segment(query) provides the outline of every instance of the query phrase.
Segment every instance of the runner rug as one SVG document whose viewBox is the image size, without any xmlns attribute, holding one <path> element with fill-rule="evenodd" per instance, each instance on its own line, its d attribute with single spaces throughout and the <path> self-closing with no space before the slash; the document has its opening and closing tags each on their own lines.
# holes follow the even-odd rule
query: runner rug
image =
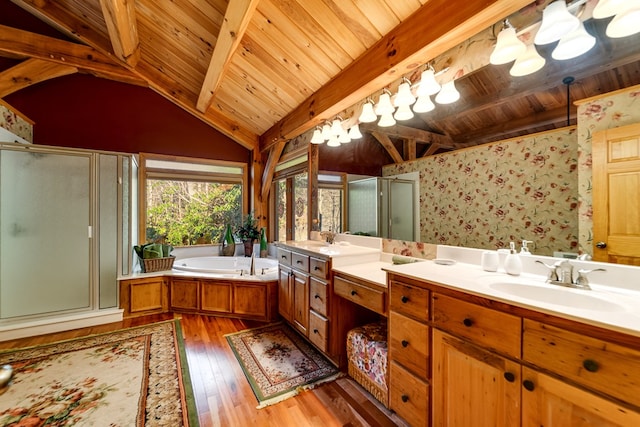
<svg viewBox="0 0 640 427">
<path fill-rule="evenodd" d="M 121 427 L 140 426 L 199 426 L 193 397 L 179 321 L 175 320 L 34 347 L 0 352 L 0 365 L 11 364 L 14 370 L 13 380 L 0 396 L 0 426 L 69 426 L 73 425 Z"/>
<path fill-rule="evenodd" d="M 340 374 L 339 370 L 320 353 L 283 322 L 271 325 L 246 330 L 226 335 L 227 340 L 240 364 L 248 380 L 259 403 L 258 408 L 274 404 L 293 396 L 297 395 L 300 391 L 311 388 L 318 384 L 336 379 Z"/>
</svg>

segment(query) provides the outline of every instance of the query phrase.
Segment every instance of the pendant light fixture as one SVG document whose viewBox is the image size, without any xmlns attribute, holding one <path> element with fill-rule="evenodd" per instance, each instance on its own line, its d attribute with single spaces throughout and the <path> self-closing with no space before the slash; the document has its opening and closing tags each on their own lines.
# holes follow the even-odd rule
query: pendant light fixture
<svg viewBox="0 0 640 427">
<path fill-rule="evenodd" d="M 391 102 L 391 96 L 390 92 L 385 88 L 380 96 L 378 102 L 374 108 L 374 112 L 379 116 L 386 115 L 386 114 L 391 115 L 395 110 L 395 109 Z"/>
<path fill-rule="evenodd" d="M 332 135 L 329 139 L 327 143 L 327 146 L 332 147 L 338 147 L 341 145 L 338 139 L 338 136 L 334 135 Z"/>
<path fill-rule="evenodd" d="M 312 137 L 310 141 L 313 144 L 323 144 L 325 140 L 322 137 L 321 133 L 321 129 L 318 127 L 316 127 L 313 133 Z"/>
<path fill-rule="evenodd" d="M 426 113 L 431 111 L 435 109 L 435 104 L 431 100 L 430 95 L 419 96 L 416 102 L 413 106 L 413 111 L 416 113 Z"/>
<path fill-rule="evenodd" d="M 460 94 L 455 87 L 454 80 L 451 80 L 443 85 L 439 93 L 435 96 L 435 101 L 440 104 L 449 104 L 455 102 L 460 98 Z"/>
<path fill-rule="evenodd" d="M 409 120 L 413 118 L 414 114 L 412 110 L 411 109 L 410 105 L 400 105 L 397 110 L 393 116 L 395 120 L 402 121 Z"/>
<path fill-rule="evenodd" d="M 561 38 L 558 44 L 552 52 L 552 58 L 558 60 L 565 60 L 577 57 L 585 53 L 595 46 L 597 40 L 587 32 L 582 22 L 581 21 L 577 29 L 566 35 Z"/>
<path fill-rule="evenodd" d="M 321 134 L 322 139 L 326 141 L 327 140 L 331 137 L 331 127 L 328 123 L 326 121 L 322 127 Z"/>
<path fill-rule="evenodd" d="M 358 120 L 363 123 L 370 123 L 375 122 L 378 118 L 374 110 L 374 102 L 369 97 L 363 105 L 361 113 Z"/>
<path fill-rule="evenodd" d="M 543 11 L 543 16 L 541 25 L 534 39 L 534 43 L 538 45 L 542 45 L 554 42 L 558 40 L 563 36 L 573 31 L 578 27 L 580 22 L 578 18 L 570 13 L 567 8 L 565 0 L 556 0 L 545 7 Z"/>
<path fill-rule="evenodd" d="M 394 100 L 394 104 L 396 107 L 407 106 L 407 107 L 415 103 L 416 99 L 411 92 L 411 84 L 409 80 L 405 77 L 403 77 L 402 82 L 398 87 L 398 91 L 396 95 Z"/>
<path fill-rule="evenodd" d="M 422 72 L 420 81 L 417 88 L 416 93 L 417 97 L 429 96 L 434 95 L 440 91 L 441 85 L 436 81 L 435 76 L 435 70 L 430 64 L 427 69 Z"/>
<path fill-rule="evenodd" d="M 383 127 L 390 127 L 395 125 L 396 121 L 393 117 L 392 113 L 386 113 L 381 116 L 381 117 L 378 123 L 378 126 Z"/>
<path fill-rule="evenodd" d="M 496 65 L 505 64 L 511 62 L 524 53 L 526 49 L 526 45 L 517 37 L 515 28 L 511 25 L 509 21 L 505 19 L 504 23 L 504 27 L 498 35 L 496 45 L 490 56 L 490 63 Z"/>
<path fill-rule="evenodd" d="M 613 16 L 614 15 L 623 8 L 624 4 L 630 0 L 599 0 L 592 12 L 592 16 L 597 19 L 601 19 Z"/>
<path fill-rule="evenodd" d="M 636 0 L 628 0 L 607 26 L 606 31 L 607 37 L 616 38 L 626 37 L 640 32 L 640 1 Z"/>
<path fill-rule="evenodd" d="M 539 55 L 534 45 L 527 45 L 527 49 L 524 54 L 517 58 L 510 70 L 510 75 L 516 77 L 524 76 L 535 72 L 541 69 L 545 65 L 546 61 L 544 58 Z"/>
<path fill-rule="evenodd" d="M 354 139 L 359 139 L 363 136 L 359 128 L 359 124 L 357 123 L 351 127 L 348 132 L 348 134 L 352 141 Z"/>
</svg>

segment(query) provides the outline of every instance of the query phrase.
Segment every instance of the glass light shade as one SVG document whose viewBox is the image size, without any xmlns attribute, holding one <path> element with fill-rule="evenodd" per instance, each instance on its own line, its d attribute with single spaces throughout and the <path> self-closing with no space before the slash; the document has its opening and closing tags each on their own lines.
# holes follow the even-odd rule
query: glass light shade
<svg viewBox="0 0 640 427">
<path fill-rule="evenodd" d="M 595 46 L 596 42 L 595 37 L 591 36 L 586 30 L 583 23 L 581 22 L 578 28 L 560 39 L 560 41 L 552 53 L 552 58 L 558 60 L 565 60 L 577 57 L 585 53 Z"/>
<path fill-rule="evenodd" d="M 517 77 L 531 74 L 539 70 L 545 65 L 546 61 L 544 58 L 539 55 L 534 45 L 529 45 L 524 54 L 517 58 L 510 70 L 510 75 Z"/>
<path fill-rule="evenodd" d="M 534 43 L 538 45 L 542 45 L 554 42 L 558 40 L 563 36 L 573 31 L 578 27 L 580 22 L 578 18 L 570 13 L 567 9 L 566 0 L 556 0 L 548 5 L 543 11 L 542 23 L 534 39 Z"/>
<path fill-rule="evenodd" d="M 435 73 L 433 69 L 428 69 L 421 73 L 421 79 L 417 89 L 417 93 L 418 97 L 434 95 L 440 91 L 441 85 L 436 81 L 435 77 Z"/>
<path fill-rule="evenodd" d="M 624 4 L 630 0 L 599 0 L 594 9 L 592 13 L 593 18 L 600 19 L 610 17 L 618 13 L 622 9 Z"/>
<path fill-rule="evenodd" d="M 629 4 L 625 4 L 622 11 L 617 14 L 616 15 L 607 26 L 606 31 L 606 36 L 613 38 L 619 38 L 629 36 L 640 32 L 640 2 L 636 1 L 634 3 L 636 4 L 630 4 L 632 0 L 626 0 Z"/>
<path fill-rule="evenodd" d="M 378 126 L 383 127 L 388 127 L 393 126 L 397 123 L 393 117 L 392 113 L 387 113 L 382 115 L 378 123 Z"/>
<path fill-rule="evenodd" d="M 313 144 L 320 144 L 324 143 L 324 140 L 321 135 L 321 130 L 318 128 L 316 128 L 313 133 L 312 137 L 310 141 Z"/>
<path fill-rule="evenodd" d="M 371 123 L 376 121 L 377 120 L 377 116 L 375 112 L 374 111 L 374 106 L 372 102 L 366 101 L 363 106 L 362 111 L 359 117 L 359 121 L 363 123 Z"/>
<path fill-rule="evenodd" d="M 397 110 L 393 116 L 395 120 L 401 121 L 405 120 L 409 120 L 414 117 L 414 115 L 410 107 L 410 105 L 400 105 Z"/>
<path fill-rule="evenodd" d="M 496 65 L 505 64 L 513 61 L 526 50 L 526 45 L 517 37 L 515 29 L 511 27 L 504 28 L 498 35 L 496 45 L 490 56 L 490 63 Z"/>
<path fill-rule="evenodd" d="M 338 147 L 341 145 L 338 139 L 338 136 L 334 135 L 332 135 L 329 139 L 327 143 L 327 146 L 332 147 Z"/>
<path fill-rule="evenodd" d="M 380 116 L 387 114 L 392 114 L 395 110 L 391 102 L 389 93 L 385 92 L 380 95 L 378 103 L 374 109 L 375 113 Z"/>
<path fill-rule="evenodd" d="M 334 135 L 338 136 L 343 132 L 342 123 L 340 119 L 334 119 L 331 126 L 330 130 L 332 135 Z"/>
<path fill-rule="evenodd" d="M 356 124 L 352 126 L 349 130 L 348 134 L 351 139 L 359 139 L 363 136 L 359 128 L 359 124 L 356 123 Z"/>
<path fill-rule="evenodd" d="M 449 104 L 455 102 L 460 99 L 460 94 L 455 87 L 454 80 L 451 80 L 443 85 L 442 88 L 435 98 L 435 101 L 440 104 Z"/>
<path fill-rule="evenodd" d="M 426 95 L 418 97 L 417 101 L 413 106 L 413 111 L 416 113 L 426 113 L 431 111 L 435 109 L 435 104 L 431 100 L 430 96 Z"/>
<path fill-rule="evenodd" d="M 329 124 L 327 123 L 325 123 L 322 128 L 321 132 L 321 136 L 325 141 L 329 139 L 331 136 L 331 128 Z"/>
<path fill-rule="evenodd" d="M 409 82 L 404 82 L 399 85 L 397 94 L 394 101 L 394 104 L 396 107 L 412 105 L 416 100 L 416 99 L 411 92 L 411 86 Z"/>
<path fill-rule="evenodd" d="M 342 144 L 351 142 L 351 139 L 347 131 L 343 129 L 343 130 L 339 136 L 338 134 L 338 141 Z"/>
</svg>

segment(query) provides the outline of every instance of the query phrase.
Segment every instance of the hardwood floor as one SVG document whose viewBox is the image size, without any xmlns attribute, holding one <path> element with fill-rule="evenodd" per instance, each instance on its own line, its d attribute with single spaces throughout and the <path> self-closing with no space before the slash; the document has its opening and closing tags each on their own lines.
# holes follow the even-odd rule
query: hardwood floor
<svg viewBox="0 0 640 427">
<path fill-rule="evenodd" d="M 251 388 L 224 337 L 225 334 L 262 325 L 258 322 L 207 316 L 184 314 L 180 315 L 191 378 L 201 427 L 230 427 L 261 426 L 287 427 L 320 426 L 324 427 L 343 426 L 360 426 L 383 427 L 405 425 L 398 417 L 388 411 L 348 376 L 301 393 L 297 396 L 263 409 L 256 409 L 257 401 Z M 0 348 L 18 348 L 109 331 L 172 318 L 168 315 L 125 320 L 121 322 L 59 333 L 4 342 L 0 342 Z"/>
</svg>

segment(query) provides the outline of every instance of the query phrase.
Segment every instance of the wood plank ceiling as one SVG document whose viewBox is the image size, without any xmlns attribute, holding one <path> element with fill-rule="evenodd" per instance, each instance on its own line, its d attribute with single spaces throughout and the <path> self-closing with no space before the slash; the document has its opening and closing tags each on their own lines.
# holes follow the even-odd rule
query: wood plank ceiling
<svg viewBox="0 0 640 427">
<path fill-rule="evenodd" d="M 10 0 L 58 30 L 73 42 L 31 33 L 0 25 L 0 56 L 24 59 L 13 68 L 0 72 L 0 98 L 36 82 L 80 71 L 128 83 L 147 86 L 251 150 L 263 152 L 280 142 L 298 136 L 356 104 L 472 36 L 529 5 L 531 0 L 216 0 Z M 386 132 L 382 138 L 387 144 L 408 136 L 424 144 L 417 155 L 432 154 L 440 147 L 453 149 L 566 124 L 566 95 L 561 80 L 569 72 L 576 73 L 575 99 L 639 83 L 637 38 L 614 48 L 625 52 L 624 59 L 611 54 L 611 45 L 601 45 L 598 58 L 583 59 L 547 69 L 543 74 L 516 82 L 508 75 L 508 67 L 485 67 L 459 80 L 462 101 L 422 116 Z M 530 4 L 537 12 L 550 0 Z M 381 131 L 374 126 L 369 132 Z"/>
</svg>

